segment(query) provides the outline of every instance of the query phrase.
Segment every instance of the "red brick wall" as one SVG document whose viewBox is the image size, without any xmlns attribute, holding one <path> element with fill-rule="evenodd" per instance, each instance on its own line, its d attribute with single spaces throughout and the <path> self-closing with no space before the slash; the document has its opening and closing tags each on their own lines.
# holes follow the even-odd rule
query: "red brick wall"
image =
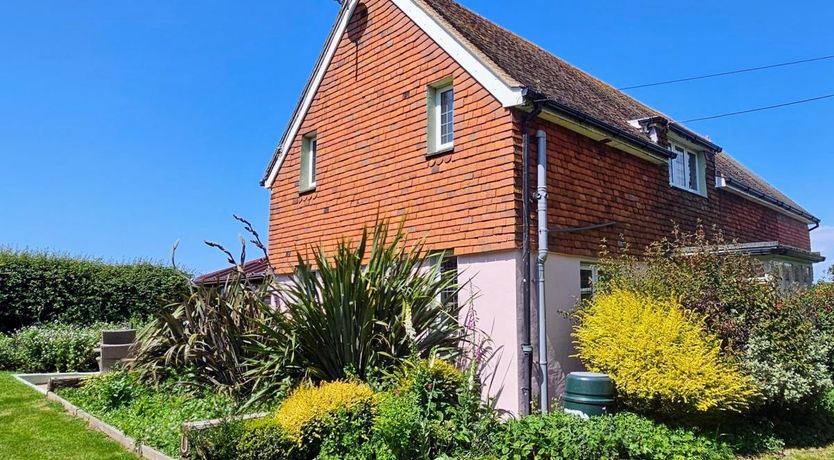
<svg viewBox="0 0 834 460">
<path fill-rule="evenodd" d="M 548 135 L 549 229 L 586 226 L 611 221 L 618 222 L 616 226 L 577 233 L 551 233 L 550 251 L 593 258 L 597 256 L 602 238 L 614 243 L 623 235 L 626 242 L 635 250 L 641 250 L 652 242 L 670 235 L 676 223 L 682 230 L 691 231 L 701 222 L 709 228 L 715 225 L 723 231 L 727 239 L 743 242 L 774 241 L 810 250 L 809 233 L 805 225 L 771 209 L 716 188 L 714 157 L 707 158 L 707 198 L 670 186 L 667 166 L 654 164 L 553 124 L 544 122 L 535 125 L 533 129 L 544 129 Z M 517 202 L 521 207 L 519 187 Z"/>
<path fill-rule="evenodd" d="M 295 262 L 290 252 L 320 243 L 331 247 L 341 236 L 355 238 L 363 226 L 372 224 L 377 214 L 395 217 L 407 214 L 407 227 L 413 238 L 425 238 L 429 249 L 453 249 L 459 254 L 514 248 L 516 236 L 516 216 L 513 197 L 514 145 L 512 115 L 388 0 L 367 0 L 368 25 L 358 45 L 344 36 L 271 191 L 269 242 L 272 263 L 283 273 Z M 455 151 L 433 159 L 426 159 L 426 86 L 451 75 L 455 83 Z M 318 134 L 317 190 L 300 196 L 298 186 L 301 137 L 314 130 Z"/>
</svg>

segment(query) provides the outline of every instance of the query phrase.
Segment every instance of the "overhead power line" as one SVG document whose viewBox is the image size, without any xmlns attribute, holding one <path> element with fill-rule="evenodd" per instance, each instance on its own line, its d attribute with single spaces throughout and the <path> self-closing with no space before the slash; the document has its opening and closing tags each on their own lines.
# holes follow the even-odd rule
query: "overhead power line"
<svg viewBox="0 0 834 460">
<path fill-rule="evenodd" d="M 720 118 L 762 111 L 800 104 L 831 98 L 834 98 L 834 93 L 821 96 L 799 100 L 773 105 L 761 107 L 738 111 L 726 113 L 683 120 L 682 123 L 686 123 Z"/>
<path fill-rule="evenodd" d="M 665 85 L 717 77 L 769 69 L 819 61 L 834 59 L 834 55 L 828 55 L 813 58 L 755 67 L 734 70 L 723 72 L 663 81 L 623 87 L 617 89 L 625 90 Z"/>
</svg>

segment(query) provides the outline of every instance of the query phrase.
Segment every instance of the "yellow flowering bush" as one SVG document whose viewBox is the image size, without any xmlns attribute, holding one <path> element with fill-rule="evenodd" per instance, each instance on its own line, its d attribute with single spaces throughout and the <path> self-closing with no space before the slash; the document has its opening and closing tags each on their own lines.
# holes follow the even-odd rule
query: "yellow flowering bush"
<svg viewBox="0 0 834 460">
<path fill-rule="evenodd" d="M 683 411 L 703 413 L 715 411 L 743 412 L 759 396 L 759 391 L 751 378 L 741 372 L 735 362 L 722 354 L 719 339 L 705 331 L 703 318 L 683 308 L 677 300 L 656 298 L 626 290 L 616 289 L 599 294 L 577 313 L 578 324 L 573 334 L 579 356 L 590 370 L 609 374 L 615 382 L 619 393 L 628 401 L 667 413 Z"/>
<path fill-rule="evenodd" d="M 344 381 L 324 382 L 318 386 L 304 386 L 297 389 L 281 404 L 275 416 L 276 422 L 286 436 L 299 444 L 312 437 L 317 438 L 333 423 L 338 415 L 343 414 L 370 418 L 373 410 L 374 394 L 371 388 L 367 384 Z"/>
</svg>

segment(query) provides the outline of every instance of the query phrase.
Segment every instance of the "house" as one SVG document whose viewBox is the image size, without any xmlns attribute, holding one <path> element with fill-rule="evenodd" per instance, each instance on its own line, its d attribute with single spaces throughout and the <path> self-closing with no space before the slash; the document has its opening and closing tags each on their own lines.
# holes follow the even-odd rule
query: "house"
<svg viewBox="0 0 834 460">
<path fill-rule="evenodd" d="M 282 277 L 292 272 L 295 251 L 316 243 L 332 249 L 339 237 L 355 237 L 379 215 L 405 216 L 410 236 L 424 239 L 428 248 L 451 255 L 443 266 L 460 272 L 472 289 L 480 327 L 490 333 L 503 355 L 494 372 L 501 389 L 493 388 L 501 408 L 523 413 L 546 382 L 546 401 L 559 397 L 563 375 L 582 368 L 572 355 L 569 323 L 556 312 L 571 309 L 580 297 L 591 294 L 600 240 L 621 241 L 637 249 L 670 234 L 675 224 L 692 231 L 699 222 L 720 227 L 737 245 L 726 249 L 755 253 L 795 282 L 810 282 L 813 263 L 823 259 L 811 250 L 809 232 L 820 223 L 816 217 L 743 166 L 709 139 L 450 0 L 345 0 L 316 65 L 261 183 L 270 193 L 269 243 L 271 264 Z M 539 348 L 547 360 L 545 373 L 538 371 Z M 539 311 L 546 312 L 545 329 L 538 327 Z M 544 342 L 536 339 L 539 330 L 546 331 Z M 539 310 L 537 292 L 545 292 Z"/>
</svg>

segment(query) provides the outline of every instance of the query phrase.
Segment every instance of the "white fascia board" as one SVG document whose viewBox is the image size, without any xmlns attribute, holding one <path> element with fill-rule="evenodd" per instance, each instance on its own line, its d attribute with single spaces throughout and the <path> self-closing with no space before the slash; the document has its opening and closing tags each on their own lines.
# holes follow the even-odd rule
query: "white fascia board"
<svg viewBox="0 0 834 460">
<path fill-rule="evenodd" d="M 462 43 L 412 0 L 392 0 L 394 4 L 416 24 L 477 81 L 486 89 L 505 107 L 513 107 L 523 104 L 526 89 L 520 86 L 516 87 L 508 85 L 497 74 Z M 312 80 L 306 91 L 290 125 L 280 145 L 280 154 L 264 184 L 264 188 L 271 188 L 284 161 L 291 145 L 297 134 L 301 124 L 308 111 L 328 67 L 331 62 L 359 0 L 350 0 L 349 5 L 326 45 L 326 50 L 318 64 Z"/>
</svg>

